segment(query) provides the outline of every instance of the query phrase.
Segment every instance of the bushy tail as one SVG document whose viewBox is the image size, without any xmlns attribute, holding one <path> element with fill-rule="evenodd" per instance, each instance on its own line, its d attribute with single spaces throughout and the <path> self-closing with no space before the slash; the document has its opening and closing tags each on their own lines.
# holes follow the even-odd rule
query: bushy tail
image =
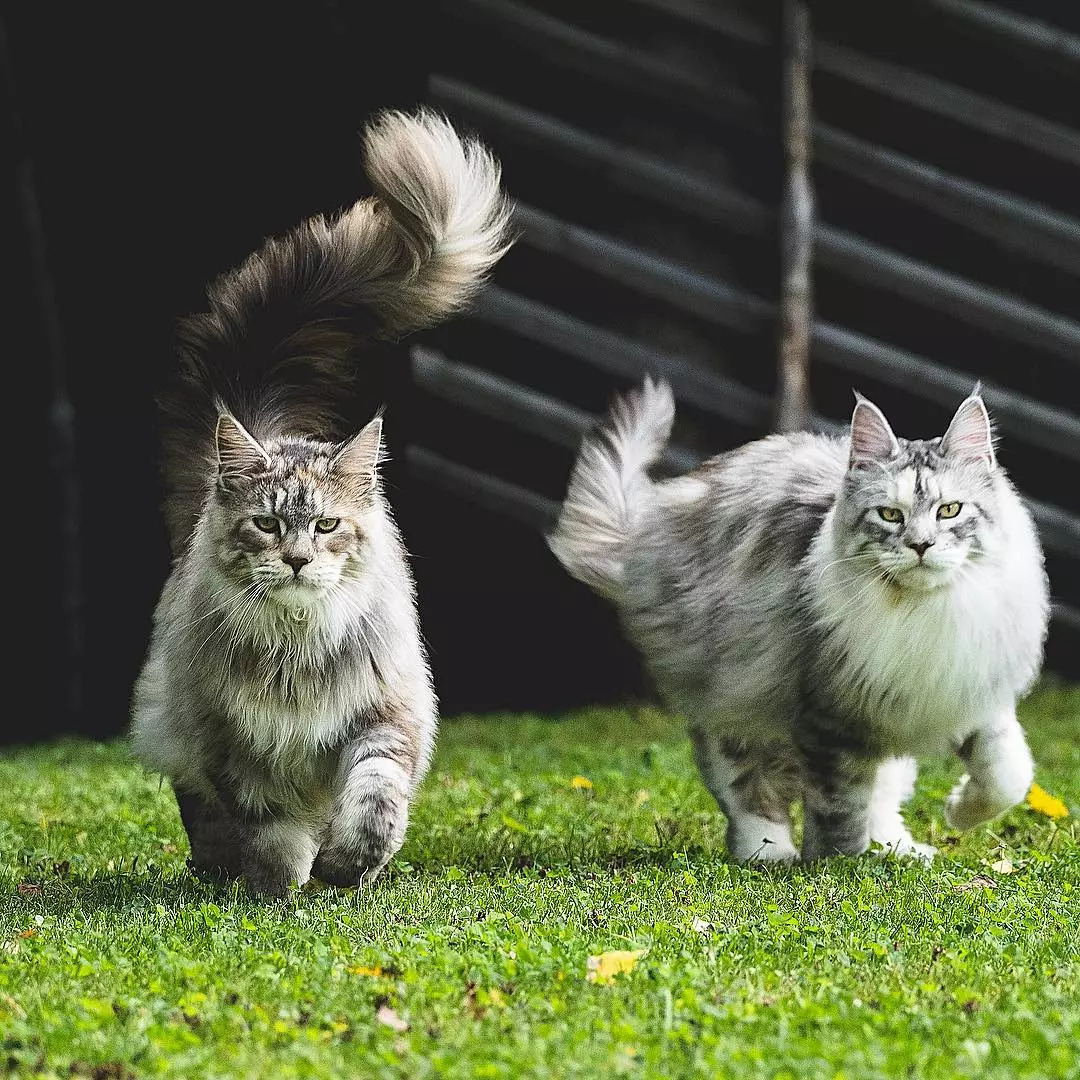
<svg viewBox="0 0 1080 1080">
<path fill-rule="evenodd" d="M 646 502 L 652 485 L 646 470 L 659 458 L 669 438 L 674 416 L 674 402 L 669 385 L 646 378 L 642 387 L 615 400 L 604 427 L 583 441 L 556 526 L 547 542 L 568 573 L 611 600 L 619 600 L 623 577 L 624 546 L 636 519 Z"/>
<path fill-rule="evenodd" d="M 384 112 L 367 127 L 364 137 L 365 169 L 375 193 L 335 218 L 314 217 L 281 238 L 274 238 L 209 287 L 209 311 L 185 319 L 179 327 L 180 377 L 162 400 L 166 423 L 164 467 L 169 524 L 175 552 L 186 540 L 204 494 L 218 411 L 228 408 L 257 439 L 287 430 L 295 433 L 330 435 L 354 374 L 356 347 L 372 340 L 394 338 L 437 323 L 465 307 L 509 245 L 510 204 L 500 189 L 500 165 L 478 141 L 460 138 L 446 119 L 423 109 L 417 113 Z"/>
</svg>

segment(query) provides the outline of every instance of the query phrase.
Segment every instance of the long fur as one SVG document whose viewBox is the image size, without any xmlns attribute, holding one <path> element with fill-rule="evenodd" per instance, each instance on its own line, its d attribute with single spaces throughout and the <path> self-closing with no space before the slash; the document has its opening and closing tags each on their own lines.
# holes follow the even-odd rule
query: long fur
<svg viewBox="0 0 1080 1080">
<path fill-rule="evenodd" d="M 652 485 L 647 471 L 663 453 L 674 419 L 674 402 L 669 386 L 646 379 L 640 391 L 632 391 L 616 400 L 603 427 L 584 441 L 575 464 L 568 489 L 556 526 L 547 541 L 553 552 L 570 574 L 608 599 L 617 599 L 623 581 L 623 547 L 648 499 Z"/>
<path fill-rule="evenodd" d="M 977 391 L 961 405 L 944 437 L 927 441 L 896 439 L 878 407 L 859 399 L 848 439 L 798 433 L 770 436 L 709 460 L 683 477 L 653 482 L 646 474 L 670 431 L 673 405 L 667 388 L 648 383 L 615 403 L 605 428 L 584 441 L 550 545 L 568 572 L 614 602 L 669 705 L 688 718 L 702 774 L 729 818 L 729 846 L 734 858 L 784 859 L 797 855 L 790 835 L 789 804 L 802 796 L 808 817 L 802 854 L 859 853 L 873 840 L 901 854 L 929 855 L 904 828 L 898 809 L 911 790 L 911 757 L 954 750 L 970 769 L 945 806 L 948 821 L 964 828 L 997 815 L 1024 796 L 1033 765 L 1013 707 L 1038 672 L 1048 615 L 1047 579 L 1033 521 L 995 457 L 989 418 Z M 904 508 L 898 523 L 882 517 L 879 508 Z M 941 518 L 939 508 L 959 507 Z"/>
<path fill-rule="evenodd" d="M 434 323 L 465 305 L 507 245 L 507 208 L 495 160 L 477 142 L 460 140 L 445 120 L 423 111 L 415 116 L 385 113 L 366 131 L 367 170 L 376 193 L 331 222 L 318 217 L 266 245 L 211 287 L 209 312 L 186 319 L 180 330 L 181 375 L 163 401 L 166 508 L 175 560 L 157 606 L 150 649 L 133 694 L 132 746 L 139 759 L 172 780 L 197 869 L 243 876 L 254 893 L 278 897 L 313 874 L 329 884 L 357 885 L 376 876 L 403 843 L 411 799 L 427 768 L 437 729 L 437 709 L 405 549 L 380 484 L 381 416 L 347 439 L 334 413 L 348 393 L 360 345 Z"/>
<path fill-rule="evenodd" d="M 218 413 L 226 408 L 258 439 L 285 432 L 334 438 L 341 435 L 337 413 L 355 371 L 356 350 L 374 339 L 392 339 L 439 322 L 465 308 L 510 243 L 510 204 L 500 188 L 500 164 L 478 140 L 460 138 L 447 120 L 423 109 L 415 114 L 384 112 L 367 127 L 364 139 L 365 170 L 375 193 L 334 218 L 315 216 L 282 237 L 270 239 L 238 268 L 221 276 L 208 290 L 209 311 L 183 319 L 178 334 L 180 369 L 176 381 L 161 397 L 165 426 L 163 465 L 167 520 L 173 553 L 178 555 L 190 536 L 204 494 L 206 470 L 213 465 L 213 433 Z"/>
</svg>

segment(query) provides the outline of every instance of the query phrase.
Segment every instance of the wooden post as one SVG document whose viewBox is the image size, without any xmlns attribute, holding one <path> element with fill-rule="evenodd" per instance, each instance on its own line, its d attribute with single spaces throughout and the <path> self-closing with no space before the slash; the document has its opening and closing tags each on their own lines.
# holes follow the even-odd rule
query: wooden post
<svg viewBox="0 0 1080 1080">
<path fill-rule="evenodd" d="M 778 373 L 774 428 L 779 432 L 805 429 L 809 418 L 808 364 L 812 326 L 812 269 L 814 226 L 814 199 L 810 171 L 812 125 L 810 96 L 811 36 L 809 12 L 805 0 L 782 0 L 781 35 L 783 58 L 783 93 L 781 115 L 785 180 L 779 224 L 780 256 L 780 299 L 778 311 Z"/>
</svg>

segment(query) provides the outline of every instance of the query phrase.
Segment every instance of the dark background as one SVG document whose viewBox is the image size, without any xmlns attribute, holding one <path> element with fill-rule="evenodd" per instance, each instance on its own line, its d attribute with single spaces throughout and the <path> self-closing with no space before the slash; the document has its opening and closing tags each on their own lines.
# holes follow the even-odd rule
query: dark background
<svg viewBox="0 0 1080 1080">
<path fill-rule="evenodd" d="M 202 306 L 205 284 L 272 234 L 364 195 L 358 133 L 372 111 L 433 101 L 491 142 L 505 162 L 507 187 L 523 203 L 637 245 L 769 301 L 777 291 L 776 229 L 709 222 L 577 165 L 464 107 L 446 83 L 468 84 L 724 182 L 773 208 L 779 195 L 777 9 L 767 5 L 702 5 L 760 16 L 766 43 L 732 49 L 722 29 L 699 33 L 648 4 L 537 4 L 550 17 L 693 73 L 700 57 L 717 55 L 750 107 L 722 114 L 635 77 L 598 70 L 503 21 L 500 4 L 399 0 L 392 4 L 186 4 L 133 11 L 44 3 L 11 3 L 3 10 L 11 78 L 5 86 L 4 280 L 5 374 L 9 415 L 7 537 L 9 661 L 17 686 L 0 737 L 21 742 L 71 730 L 101 736 L 120 733 L 168 559 L 159 503 L 154 390 L 171 363 L 172 321 Z M 414 557 L 424 627 L 445 712 L 501 708 L 549 710 L 648 692 L 607 607 L 560 571 L 527 513 L 507 513 L 456 484 L 408 468 L 408 446 L 419 445 L 553 501 L 561 495 L 574 451 L 414 387 L 405 346 L 372 359 L 374 384 L 389 395 L 390 492 Z M 765 396 L 772 387 L 774 329 L 767 319 L 735 332 L 640 296 L 597 271 L 568 265 L 527 235 L 496 273 L 496 285 L 665 354 L 684 356 Z M 1077 128 L 1078 68 L 971 33 L 922 4 L 868 18 L 867 5 L 819 4 L 814 19 L 830 40 L 931 74 Z M 826 264 L 817 273 L 821 317 L 1076 414 L 1077 362 L 887 292 Z M 1075 164 L 935 117 L 822 72 L 815 79 L 815 103 L 827 122 L 1074 218 L 1080 210 L 1080 176 Z M 822 164 L 816 172 L 822 216 L 846 229 L 1074 320 L 1080 319 L 1076 272 L 987 240 Z M 423 341 L 595 415 L 628 378 L 598 370 L 484 309 Z M 877 398 L 904 435 L 938 434 L 958 400 L 824 366 L 815 369 L 815 409 L 835 421 L 845 418 L 853 383 Z M 63 375 L 74 411 L 74 489 L 79 505 L 76 566 L 67 561 L 67 494 L 51 464 L 50 413 L 58 389 L 49 332 L 63 341 Z M 1075 461 L 1007 441 L 1002 457 L 1027 491 L 1070 512 L 1080 508 Z M 732 422 L 686 399 L 679 437 L 703 453 L 762 434 L 761 421 Z M 1058 597 L 1080 604 L 1076 560 L 1054 554 L 1050 568 Z M 1065 628 L 1050 639 L 1053 666 L 1076 675 L 1077 637 Z M 1080 32 L 1075 9 L 1040 2 L 1018 9 Z M 26 164 L 30 163 L 44 249 L 27 230 Z M 42 249 L 55 299 L 55 321 L 32 269 Z"/>
</svg>

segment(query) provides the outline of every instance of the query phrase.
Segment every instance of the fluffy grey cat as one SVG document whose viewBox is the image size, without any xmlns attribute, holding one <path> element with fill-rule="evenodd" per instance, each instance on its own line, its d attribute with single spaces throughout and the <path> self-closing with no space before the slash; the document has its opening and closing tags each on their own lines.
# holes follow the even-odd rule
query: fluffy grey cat
<svg viewBox="0 0 1080 1080">
<path fill-rule="evenodd" d="M 912 839 L 899 810 L 914 787 L 915 756 L 954 750 L 968 769 L 945 803 L 946 821 L 963 830 L 1002 813 L 1026 795 L 1034 765 L 1014 709 L 1039 670 L 1048 615 L 1048 596 L 1041 549 L 1032 520 L 996 459 L 990 420 L 977 390 L 960 405 L 945 435 L 925 441 L 897 439 L 879 408 L 860 396 L 846 438 L 799 434 L 770 436 L 709 460 L 685 476 L 655 483 L 646 474 L 669 438 L 675 407 L 668 387 L 648 382 L 616 403 L 605 428 L 584 442 L 550 546 L 568 572 L 614 602 L 670 706 L 687 717 L 701 774 L 728 818 L 728 851 L 737 860 L 789 860 L 797 857 L 788 811 L 799 797 L 804 809 L 803 858 L 862 853 L 874 842 L 900 855 L 931 858 L 935 850 Z"/>
<path fill-rule="evenodd" d="M 266 245 L 209 288 L 209 312 L 188 318 L 180 325 L 180 375 L 163 400 L 166 507 L 174 565 L 157 606 L 148 657 L 134 690 L 132 739 L 138 758 L 173 781 L 196 869 L 243 875 L 254 893 L 278 897 L 313 874 L 327 883 L 349 885 L 373 879 L 403 843 L 410 801 L 427 767 L 437 729 L 436 701 L 417 624 L 412 580 L 403 546 L 379 483 L 381 417 L 349 437 L 334 413 L 347 397 L 359 346 L 437 323 L 464 306 L 507 246 L 508 209 L 495 160 L 475 141 L 461 141 L 445 119 L 422 112 L 381 114 L 365 131 L 365 162 L 375 193 L 333 220 L 317 217 Z"/>
</svg>

